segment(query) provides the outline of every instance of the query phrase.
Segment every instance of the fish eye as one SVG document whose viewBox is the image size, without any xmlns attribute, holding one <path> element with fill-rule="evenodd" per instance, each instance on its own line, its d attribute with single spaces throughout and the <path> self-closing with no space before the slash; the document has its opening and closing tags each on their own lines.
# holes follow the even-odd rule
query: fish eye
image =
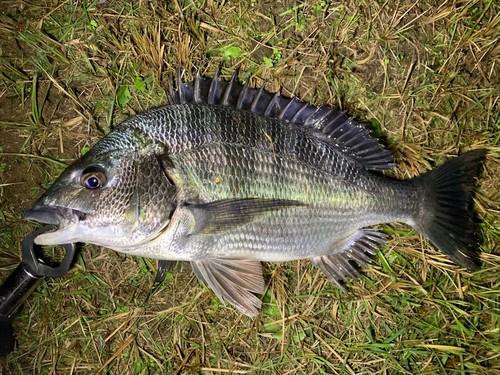
<svg viewBox="0 0 500 375">
<path fill-rule="evenodd" d="M 105 186 L 107 181 L 106 176 L 104 172 L 100 167 L 92 166 L 85 169 L 82 174 L 81 179 L 81 183 L 83 187 L 90 189 L 96 189 Z"/>
</svg>

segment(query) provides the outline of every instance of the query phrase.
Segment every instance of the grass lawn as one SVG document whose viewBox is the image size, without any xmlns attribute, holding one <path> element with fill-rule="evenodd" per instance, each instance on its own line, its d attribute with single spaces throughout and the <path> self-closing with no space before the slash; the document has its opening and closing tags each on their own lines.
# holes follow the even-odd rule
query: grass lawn
<svg viewBox="0 0 500 375">
<path fill-rule="evenodd" d="M 35 373 L 228 374 L 400 374 L 405 373 L 500 374 L 500 250 L 500 5 L 496 0 L 432 1 L 216 1 L 36 0 L 31 1 L 3 0 L 0 14 L 0 282 L 11 273 L 20 261 L 20 241 L 37 226 L 22 219 L 24 213 L 71 162 L 79 157 L 122 120 L 149 108 L 164 105 L 179 64 L 186 80 L 192 79 L 201 62 L 201 74 L 211 78 L 219 65 L 222 79 L 229 80 L 235 68 L 241 67 L 240 80 L 310 102 L 340 108 L 371 129 L 394 154 L 398 166 L 384 174 L 401 180 L 416 176 L 467 150 L 486 147 L 489 151 L 475 197 L 482 266 L 473 273 L 456 267 L 411 227 L 398 223 L 381 226 L 390 239 L 358 281 L 349 283 L 346 294 L 339 291 L 308 260 L 263 264 L 266 287 L 261 314 L 253 320 L 222 304 L 210 290 L 200 285 L 188 264 L 179 264 L 145 306 L 144 302 L 156 274 L 156 260 L 124 255 L 98 246 L 81 244 L 73 268 L 61 279 L 46 279 L 27 302 L 14 324 L 18 345 L 14 352 L 0 360 L 1 374 Z M 62 259 L 59 247 L 43 249 L 49 259 Z"/>
</svg>

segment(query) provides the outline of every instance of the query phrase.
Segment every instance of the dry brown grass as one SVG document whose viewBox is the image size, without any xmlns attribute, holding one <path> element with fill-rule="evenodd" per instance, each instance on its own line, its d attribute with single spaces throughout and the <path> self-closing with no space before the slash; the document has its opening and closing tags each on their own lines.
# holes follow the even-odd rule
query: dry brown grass
<svg viewBox="0 0 500 375">
<path fill-rule="evenodd" d="M 219 303 L 211 291 L 200 286 L 187 263 L 178 267 L 144 308 L 143 303 L 155 274 L 155 262 L 88 245 L 82 247 L 74 266 L 64 278 L 44 281 L 15 322 L 19 347 L 0 363 L 3 373 L 414 373 L 499 373 L 499 248 L 500 34 L 500 6 L 494 1 L 409 2 L 249 1 L 223 2 L 204 1 L 138 2 L 103 0 L 94 3 L 77 1 L 4 2 L 0 22 L 0 80 L 0 207 L 2 227 L 0 246 L 1 273 L 6 276 L 19 260 L 19 240 L 33 229 L 21 217 L 64 168 L 58 162 L 69 163 L 127 116 L 166 103 L 165 91 L 179 63 L 189 80 L 203 60 L 202 73 L 211 77 L 219 64 L 227 80 L 235 67 L 242 66 L 241 79 L 288 95 L 345 109 L 372 128 L 396 155 L 398 166 L 387 174 L 399 178 L 411 178 L 468 148 L 490 148 L 476 200 L 484 251 L 482 269 L 472 273 L 456 269 L 421 236 L 400 223 L 384 226 L 391 239 L 360 282 L 350 284 L 347 295 L 339 292 L 307 261 L 265 264 L 264 272 L 268 283 L 263 311 L 254 321 Z"/>
</svg>

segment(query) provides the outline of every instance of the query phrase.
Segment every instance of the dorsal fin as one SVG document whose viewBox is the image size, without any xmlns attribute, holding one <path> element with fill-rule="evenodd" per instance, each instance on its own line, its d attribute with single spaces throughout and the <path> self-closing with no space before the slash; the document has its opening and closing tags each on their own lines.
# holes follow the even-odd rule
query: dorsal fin
<svg viewBox="0 0 500 375">
<path fill-rule="evenodd" d="M 360 162 L 365 168 L 373 170 L 383 170 L 392 168 L 394 164 L 394 159 L 391 153 L 382 146 L 376 138 L 372 138 L 365 126 L 355 122 L 353 117 L 347 119 L 342 111 L 324 106 L 317 107 L 301 101 L 295 97 L 287 98 L 265 91 L 262 87 L 254 89 L 249 87 L 248 81 L 242 86 L 237 80 L 237 69 L 229 82 L 218 79 L 219 68 L 212 79 L 203 78 L 198 71 L 194 80 L 186 83 L 182 82 L 180 69 L 179 67 L 178 78 L 178 90 L 168 94 L 170 104 L 201 103 L 229 106 L 250 111 L 263 116 L 281 119 L 312 129 L 311 134 L 317 134 L 321 133 L 327 136 L 333 146 L 349 154 Z"/>
</svg>

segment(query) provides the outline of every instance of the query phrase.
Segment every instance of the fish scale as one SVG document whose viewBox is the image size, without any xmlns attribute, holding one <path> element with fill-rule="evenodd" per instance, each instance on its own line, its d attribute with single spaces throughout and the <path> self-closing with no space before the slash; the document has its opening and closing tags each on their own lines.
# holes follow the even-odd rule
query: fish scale
<svg viewBox="0 0 500 375">
<path fill-rule="evenodd" d="M 259 261 L 283 261 L 308 258 L 340 289 L 347 277 L 356 278 L 359 274 L 353 263 L 366 267 L 371 255 L 384 244 L 387 235 L 369 226 L 398 220 L 413 226 L 460 266 L 474 269 L 478 262 L 471 208 L 471 197 L 480 161 L 487 155 L 483 149 L 466 153 L 423 175 L 406 181 L 393 181 L 373 172 L 391 168 L 395 158 L 362 126 L 336 109 L 311 106 L 294 98 L 286 98 L 237 83 L 235 74 L 230 82 L 203 78 L 198 73 L 193 82 L 183 83 L 179 78 L 178 91 L 170 91 L 170 105 L 150 110 L 125 120 L 101 140 L 77 162 L 66 170 L 24 217 L 50 223 L 61 222 L 57 231 L 41 234 L 36 241 L 41 244 L 59 244 L 76 241 L 93 243 L 126 253 L 160 259 L 163 267 L 176 260 L 189 260 L 197 277 L 211 287 L 221 301 L 227 301 L 247 316 L 256 316 L 262 301 L 253 294 L 263 292 L 265 286 Z"/>
</svg>

